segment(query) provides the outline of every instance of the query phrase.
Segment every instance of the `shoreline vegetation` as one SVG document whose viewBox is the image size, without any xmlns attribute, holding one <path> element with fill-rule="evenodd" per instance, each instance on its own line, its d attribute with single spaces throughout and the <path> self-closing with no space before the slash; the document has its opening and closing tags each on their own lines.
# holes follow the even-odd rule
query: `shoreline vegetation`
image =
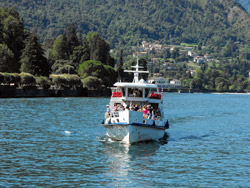
<svg viewBox="0 0 250 188">
<path fill-rule="evenodd" d="M 35 98 L 56 97 L 110 97 L 112 92 L 110 88 L 105 89 L 87 90 L 89 89 L 81 87 L 75 88 L 45 88 L 34 86 L 29 86 L 17 87 L 13 85 L 11 86 L 4 85 L 0 86 L 0 98 Z M 241 92 L 223 92 L 207 91 L 203 91 L 188 89 L 183 88 L 181 89 L 164 89 L 164 92 L 171 93 L 183 93 L 202 94 L 200 93 L 207 94 L 225 94 L 244 95 L 250 95 L 250 91 L 247 91 L 243 93 Z"/>
<path fill-rule="evenodd" d="M 45 90 L 51 89 L 56 91 L 59 90 L 73 90 L 77 91 L 84 90 L 105 90 L 112 85 L 117 79 L 117 72 L 115 69 L 115 60 L 110 54 L 110 48 L 108 43 L 95 32 L 89 32 L 86 36 L 77 35 L 74 24 L 69 25 L 65 33 L 53 40 L 45 53 L 45 47 L 40 42 L 38 36 L 25 29 L 23 21 L 19 16 L 19 14 L 15 8 L 10 8 L 4 7 L 0 9 L 0 85 L 2 88 L 1 95 L 6 96 L 7 91 L 2 91 L 10 86 L 25 88 L 34 88 L 39 87 Z M 18 89 L 20 92 L 22 89 Z"/>
<path fill-rule="evenodd" d="M 110 93 L 111 93 L 109 89 L 105 90 L 88 90 L 84 88 L 70 89 L 57 89 L 51 88 L 47 89 L 34 87 L 26 87 L 22 88 L 10 87 L 0 87 L 0 98 L 38 98 L 57 97 L 110 97 Z"/>
</svg>

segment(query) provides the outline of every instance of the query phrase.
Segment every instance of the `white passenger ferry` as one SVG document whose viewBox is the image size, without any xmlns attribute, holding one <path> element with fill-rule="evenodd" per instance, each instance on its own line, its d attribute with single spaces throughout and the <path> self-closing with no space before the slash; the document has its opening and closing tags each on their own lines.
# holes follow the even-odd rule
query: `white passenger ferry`
<svg viewBox="0 0 250 188">
<path fill-rule="evenodd" d="M 147 71 L 140 71 L 139 68 L 144 68 L 140 66 L 137 59 L 137 65 L 131 67 L 136 69 L 134 70 L 126 70 L 123 72 L 130 72 L 134 73 L 134 77 L 133 82 L 118 82 L 113 85 L 115 86 L 113 89 L 111 98 L 109 106 L 107 104 L 107 110 L 105 114 L 105 118 L 102 123 L 102 124 L 106 129 L 107 136 L 114 140 L 122 141 L 131 144 L 137 142 L 151 140 L 157 140 L 162 138 L 165 134 L 165 130 L 169 128 L 168 121 L 164 118 L 163 97 L 163 91 L 160 95 L 157 85 L 148 83 L 142 79 L 139 81 L 139 73 L 150 73 Z"/>
</svg>

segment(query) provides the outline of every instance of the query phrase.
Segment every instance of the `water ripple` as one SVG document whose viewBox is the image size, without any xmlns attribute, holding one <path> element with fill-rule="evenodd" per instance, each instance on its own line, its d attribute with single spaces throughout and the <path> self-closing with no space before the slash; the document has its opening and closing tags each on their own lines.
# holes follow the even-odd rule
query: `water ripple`
<svg viewBox="0 0 250 188">
<path fill-rule="evenodd" d="M 250 126 L 249 122 L 250 100 L 250 95 L 174 94 L 165 94 L 166 108 L 166 115 L 169 119 L 170 125 L 166 139 L 163 143 L 159 142 L 144 142 L 129 146 L 123 143 L 110 140 L 105 136 L 105 129 L 100 125 L 106 105 L 110 100 L 106 98 L 58 98 L 24 99 L 0 99 L 0 157 L 0 187 L 249 187 L 250 167 L 249 157 L 250 149 Z"/>
</svg>

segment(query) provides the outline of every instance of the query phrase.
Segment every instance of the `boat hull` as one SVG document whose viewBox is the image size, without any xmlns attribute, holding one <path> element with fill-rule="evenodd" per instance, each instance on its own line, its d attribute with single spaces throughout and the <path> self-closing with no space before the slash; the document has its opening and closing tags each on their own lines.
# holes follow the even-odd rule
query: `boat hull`
<svg viewBox="0 0 250 188">
<path fill-rule="evenodd" d="M 131 144 L 138 142 L 152 140 L 158 140 L 162 138 L 164 136 L 166 128 L 161 126 L 144 125 L 138 124 L 104 124 L 102 125 L 106 128 L 107 136 L 115 140 L 122 141 L 126 143 Z"/>
</svg>

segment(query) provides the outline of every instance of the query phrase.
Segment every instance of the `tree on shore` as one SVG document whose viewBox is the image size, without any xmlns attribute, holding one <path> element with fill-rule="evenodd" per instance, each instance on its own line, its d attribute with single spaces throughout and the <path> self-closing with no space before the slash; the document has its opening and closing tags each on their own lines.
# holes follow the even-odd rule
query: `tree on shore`
<svg viewBox="0 0 250 188">
<path fill-rule="evenodd" d="M 67 60 L 69 59 L 69 55 L 67 51 L 67 40 L 65 36 L 66 35 L 59 35 L 54 42 L 51 54 L 50 55 L 50 59 L 54 61 L 59 60 Z"/>
<path fill-rule="evenodd" d="M 80 45 L 74 48 L 74 50 L 71 56 L 70 57 L 71 62 L 72 60 L 73 65 L 76 69 L 77 71 L 78 69 L 80 64 L 85 61 L 90 60 L 90 51 L 87 39 L 85 37 L 82 41 L 82 45 Z"/>
<path fill-rule="evenodd" d="M 66 37 L 67 45 L 68 54 L 69 56 L 74 52 L 72 51 L 76 48 L 75 47 L 79 46 L 79 43 L 78 38 L 76 34 L 75 26 L 72 22 L 72 24 L 70 24 L 67 28 L 65 36 Z"/>
<path fill-rule="evenodd" d="M 103 85 L 103 81 L 99 78 L 94 76 L 89 76 L 83 79 L 84 88 L 85 87 L 87 87 L 89 89 L 102 89 Z"/>
<path fill-rule="evenodd" d="M 15 61 L 13 52 L 10 50 L 6 44 L 0 44 L 0 72 L 15 72 L 16 69 L 14 68 L 15 66 Z"/>
<path fill-rule="evenodd" d="M 25 32 L 23 24 L 23 21 L 20 19 L 19 14 L 14 8 L 10 8 L 4 7 L 5 8 L 0 8 L 0 44 L 4 44 L 9 48 L 8 53 L 14 55 L 12 58 L 11 56 L 12 62 L 11 66 L 7 66 L 10 68 L 5 72 L 19 72 L 20 66 L 19 62 L 21 55 L 23 49 L 25 45 L 24 42 L 27 32 Z"/>
<path fill-rule="evenodd" d="M 111 58 L 109 58 L 109 52 L 110 48 L 108 43 L 97 34 L 99 33 L 93 32 L 89 32 L 86 37 L 86 39 L 88 42 L 90 53 L 90 60 L 100 61 L 102 63 L 114 67 L 114 60 L 113 62 Z"/>
<path fill-rule="evenodd" d="M 82 63 L 79 68 L 78 73 L 82 79 L 84 79 L 91 76 L 92 78 L 94 77 L 102 80 L 104 82 L 96 82 L 97 79 L 92 79 L 88 80 L 88 84 L 91 80 L 95 81 L 95 85 L 97 83 L 103 84 L 103 86 L 107 87 L 112 85 L 115 81 L 117 76 L 115 71 L 114 68 L 108 65 L 103 65 L 101 62 L 92 60 L 89 60 Z"/>
<path fill-rule="evenodd" d="M 44 56 L 44 52 L 37 37 L 33 34 L 30 34 L 27 38 L 26 42 L 26 46 L 23 51 L 21 58 L 21 72 L 24 72 L 32 74 L 32 75 L 47 76 L 49 75 L 50 69 L 49 65 L 46 58 Z"/>
</svg>

